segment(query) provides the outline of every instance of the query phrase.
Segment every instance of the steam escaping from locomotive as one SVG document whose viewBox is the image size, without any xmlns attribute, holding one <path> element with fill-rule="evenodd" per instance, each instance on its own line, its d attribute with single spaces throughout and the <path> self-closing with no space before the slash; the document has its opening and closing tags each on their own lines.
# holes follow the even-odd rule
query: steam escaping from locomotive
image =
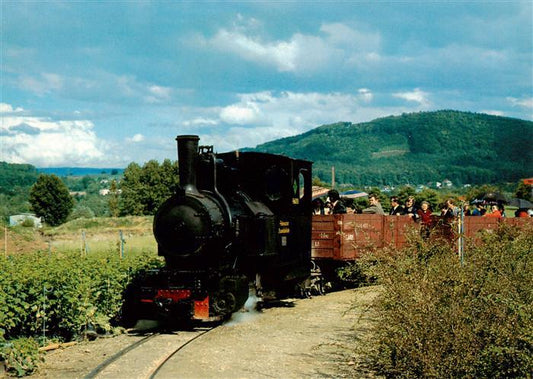
<svg viewBox="0 0 533 379">
<path fill-rule="evenodd" d="M 199 137 L 194 135 L 179 135 L 177 139 L 180 184 L 177 191 L 160 206 L 154 218 L 153 232 L 158 245 L 158 254 L 165 258 L 165 267 L 144 277 L 132 296 L 144 307 L 144 313 L 152 312 L 165 322 L 200 320 L 204 321 L 223 320 L 241 308 L 249 297 L 249 285 L 254 285 L 254 290 L 274 292 L 279 296 L 289 295 L 294 287 L 309 276 L 311 247 L 311 162 L 271 154 L 250 152 L 214 154 L 212 146 L 199 146 Z"/>
<path fill-rule="evenodd" d="M 261 313 L 259 309 L 259 305 L 262 301 L 262 298 L 258 297 L 254 286 L 250 286 L 248 298 L 244 304 L 241 310 L 232 314 L 230 320 L 225 325 L 230 326 L 253 321 L 260 317 Z"/>
</svg>

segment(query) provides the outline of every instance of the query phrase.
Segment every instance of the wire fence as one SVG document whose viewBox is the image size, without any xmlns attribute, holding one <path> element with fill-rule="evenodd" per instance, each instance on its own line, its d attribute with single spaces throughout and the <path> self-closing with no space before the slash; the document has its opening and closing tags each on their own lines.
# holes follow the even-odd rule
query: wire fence
<svg viewBox="0 0 533 379">
<path fill-rule="evenodd" d="M 157 251 L 157 245 L 152 233 L 148 231 L 117 230 L 110 232 L 90 232 L 86 230 L 81 230 L 77 233 L 59 237 L 55 236 L 48 236 L 33 237 L 33 235 L 22 234 L 13 230 L 9 227 L 5 226 L 3 229 L 3 256 L 33 251 L 39 251 L 48 253 L 49 255 L 68 251 L 79 251 L 81 256 L 85 256 L 99 252 L 105 251 L 107 252 L 112 251 L 118 253 L 122 259 L 129 254 L 141 251 Z"/>
</svg>

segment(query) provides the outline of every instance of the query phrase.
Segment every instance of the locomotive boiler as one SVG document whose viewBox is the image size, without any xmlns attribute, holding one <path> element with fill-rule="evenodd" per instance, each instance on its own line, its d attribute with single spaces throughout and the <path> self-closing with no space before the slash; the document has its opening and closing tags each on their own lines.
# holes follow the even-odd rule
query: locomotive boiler
<svg viewBox="0 0 533 379">
<path fill-rule="evenodd" d="M 242 152 L 214 153 L 212 146 L 199 146 L 199 136 L 182 135 L 177 137 L 180 186 L 176 193 L 161 205 L 154 218 L 153 232 L 158 246 L 158 254 L 166 260 L 163 268 L 144 276 L 135 290 L 135 300 L 145 316 L 151 313 L 168 322 L 199 320 L 221 320 L 243 307 L 252 286 L 259 294 L 267 293 L 282 297 L 291 293 L 295 287 L 309 277 L 311 260 L 311 193 L 312 163 L 279 155 L 254 152 Z"/>
</svg>

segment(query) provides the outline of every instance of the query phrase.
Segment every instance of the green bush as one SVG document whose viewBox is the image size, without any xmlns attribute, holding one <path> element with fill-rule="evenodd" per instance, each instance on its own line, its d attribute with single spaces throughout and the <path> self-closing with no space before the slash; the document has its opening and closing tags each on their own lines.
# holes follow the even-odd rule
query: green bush
<svg viewBox="0 0 533 379">
<path fill-rule="evenodd" d="M 34 339 L 28 338 L 21 338 L 0 344 L 0 359 L 4 361 L 7 373 L 11 375 L 21 377 L 34 373 L 37 368 L 39 363 L 43 361 L 43 358 L 38 349 L 39 348 L 38 344 Z"/>
<path fill-rule="evenodd" d="M 530 250 L 533 245 L 533 229 L 530 225 L 521 230 L 512 229 L 503 225 L 499 230 L 483 234 L 481 243 L 474 245 L 468 243 L 462 265 L 453 246 L 448 244 L 428 243 L 413 235 L 410 246 L 398 252 L 383 251 L 367 256 L 373 270 L 368 275 L 377 276 L 384 290 L 376 303 L 377 318 L 373 340 L 367 351 L 378 370 L 388 377 L 418 377 L 513 378 L 529 377 L 533 371 L 533 304 L 533 255 Z"/>
<path fill-rule="evenodd" d="M 34 227 L 35 225 L 34 220 L 30 218 L 26 218 L 21 224 L 21 226 L 26 227 Z"/>
<path fill-rule="evenodd" d="M 143 254 L 122 259 L 113 251 L 106 253 L 92 254 L 81 258 L 79 251 L 59 256 L 45 253 L 26 254 L 14 257 L 2 258 L 0 276 L 0 323 L 5 339 L 38 336 L 42 335 L 43 325 L 46 329 L 46 336 L 68 340 L 82 336 L 89 327 L 104 331 L 110 329 L 110 320 L 118 315 L 122 302 L 122 295 L 125 288 L 139 270 L 159 266 L 161 261 L 151 254 Z"/>
<path fill-rule="evenodd" d="M 343 266 L 338 269 L 336 273 L 340 282 L 349 287 L 356 287 L 368 285 L 374 283 L 374 278 L 368 276 L 368 269 L 360 262 L 351 262 Z"/>
</svg>

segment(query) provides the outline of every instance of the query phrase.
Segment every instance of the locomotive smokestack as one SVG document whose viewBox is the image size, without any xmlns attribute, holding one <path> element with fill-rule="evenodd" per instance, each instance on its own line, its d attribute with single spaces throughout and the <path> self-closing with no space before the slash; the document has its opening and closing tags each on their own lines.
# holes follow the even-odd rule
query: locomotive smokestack
<svg viewBox="0 0 533 379">
<path fill-rule="evenodd" d="M 196 186 L 196 170 L 198 158 L 198 146 L 199 137 L 195 135 L 182 135 L 176 137 L 177 143 L 178 155 L 179 173 L 180 185 L 187 193 L 198 193 Z"/>
</svg>

